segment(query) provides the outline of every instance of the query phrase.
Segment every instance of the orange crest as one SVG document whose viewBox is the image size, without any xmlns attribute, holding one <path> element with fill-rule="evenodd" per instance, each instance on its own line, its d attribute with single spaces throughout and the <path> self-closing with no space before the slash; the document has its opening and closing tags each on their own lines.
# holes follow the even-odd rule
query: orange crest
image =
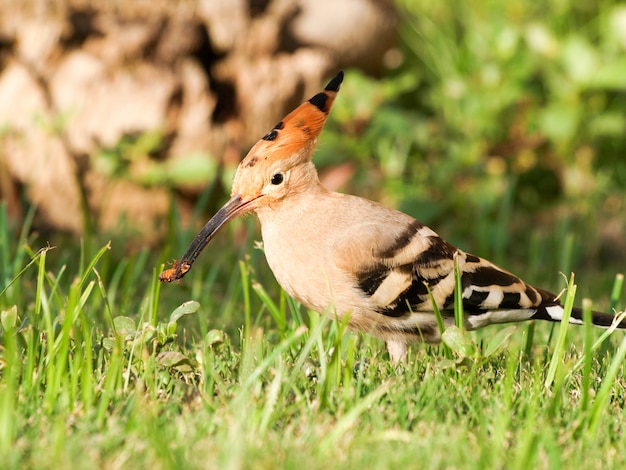
<svg viewBox="0 0 626 470">
<path fill-rule="evenodd" d="M 240 167 L 254 167 L 260 160 L 268 163 L 300 154 L 303 159 L 310 160 L 312 151 L 327 119 L 328 115 L 344 77 L 343 71 L 340 71 L 326 86 L 323 91 L 317 94 L 290 113 L 259 141 L 255 144 L 241 163 Z"/>
</svg>

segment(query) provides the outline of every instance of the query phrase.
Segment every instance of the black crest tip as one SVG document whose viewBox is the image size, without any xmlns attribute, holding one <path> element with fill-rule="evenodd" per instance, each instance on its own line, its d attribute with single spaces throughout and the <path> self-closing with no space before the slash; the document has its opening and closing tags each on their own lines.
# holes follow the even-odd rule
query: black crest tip
<svg viewBox="0 0 626 470">
<path fill-rule="evenodd" d="M 339 91 L 340 86 L 343 81 L 344 76 L 344 72 L 343 71 L 339 71 L 335 77 L 326 85 L 325 90 L 327 91 L 331 91 L 335 92 Z"/>
<path fill-rule="evenodd" d="M 278 134 L 277 130 L 274 129 L 265 135 L 262 139 L 267 141 L 271 141 L 275 140 L 278 135 Z"/>
<path fill-rule="evenodd" d="M 326 104 L 328 97 L 325 93 L 322 92 L 317 94 L 310 99 L 309 102 L 315 106 L 321 111 L 323 112 L 327 112 L 326 105 Z"/>
</svg>

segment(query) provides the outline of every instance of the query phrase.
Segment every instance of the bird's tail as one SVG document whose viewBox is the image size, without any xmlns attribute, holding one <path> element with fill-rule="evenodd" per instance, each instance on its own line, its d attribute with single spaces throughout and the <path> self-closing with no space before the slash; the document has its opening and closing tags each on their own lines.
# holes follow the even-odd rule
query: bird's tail
<svg viewBox="0 0 626 470">
<path fill-rule="evenodd" d="M 591 311 L 591 321 L 594 326 L 605 328 L 609 328 L 615 323 L 617 329 L 626 329 L 626 317 L 623 315 L 614 315 L 601 312 Z M 563 319 L 564 307 L 560 305 L 553 305 L 539 308 L 536 314 L 531 318 L 559 322 Z M 578 307 L 573 307 L 568 323 L 582 325 L 583 323 L 583 309 Z"/>
</svg>

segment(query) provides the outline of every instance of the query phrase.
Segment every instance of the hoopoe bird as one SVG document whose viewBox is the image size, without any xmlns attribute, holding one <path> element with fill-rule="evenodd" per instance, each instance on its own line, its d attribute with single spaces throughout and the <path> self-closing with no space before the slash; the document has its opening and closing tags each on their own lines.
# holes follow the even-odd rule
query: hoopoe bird
<svg viewBox="0 0 626 470">
<path fill-rule="evenodd" d="M 441 337 L 433 307 L 433 301 L 441 313 L 446 327 L 454 324 L 455 259 L 460 273 L 465 327 L 470 331 L 492 324 L 533 320 L 561 321 L 564 310 L 556 295 L 526 283 L 518 277 L 486 260 L 456 248 L 428 227 L 408 215 L 363 198 L 329 191 L 320 182 L 311 156 L 343 79 L 343 72 L 339 72 L 324 89 L 289 114 L 255 144 L 239 165 L 234 177 L 231 198 L 206 224 L 192 242 L 181 260 L 160 275 L 160 281 L 168 282 L 183 278 L 200 253 L 224 224 L 245 213 L 256 212 L 261 225 L 263 244 L 267 261 L 278 282 L 287 293 L 308 308 L 320 312 L 329 311 L 338 318 L 349 315 L 348 325 L 351 329 L 371 334 L 384 340 L 392 360 L 398 361 L 405 357 L 409 343 L 419 341 L 437 343 Z M 598 326 L 609 327 L 615 319 L 611 314 L 592 312 L 592 323 Z M 582 324 L 582 310 L 574 307 L 569 323 Z M 626 329 L 626 321 L 617 326 Z"/>
</svg>

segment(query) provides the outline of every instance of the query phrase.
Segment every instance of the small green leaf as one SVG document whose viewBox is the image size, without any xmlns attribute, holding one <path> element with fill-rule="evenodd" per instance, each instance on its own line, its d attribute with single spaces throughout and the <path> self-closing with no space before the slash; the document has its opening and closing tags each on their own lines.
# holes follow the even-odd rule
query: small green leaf
<svg viewBox="0 0 626 470">
<path fill-rule="evenodd" d="M 461 329 L 456 326 L 451 326 L 446 329 L 442 335 L 443 342 L 455 353 L 462 357 L 471 357 L 475 356 L 476 350 L 474 343 L 471 340 Z"/>
<path fill-rule="evenodd" d="M 200 306 L 199 302 L 193 301 L 189 301 L 184 303 L 174 310 L 171 315 L 169 321 L 171 322 L 175 322 L 183 316 L 190 314 L 195 313 L 199 310 Z"/>
<path fill-rule="evenodd" d="M 156 328 L 153 326 L 147 323 L 145 323 L 140 335 L 142 343 L 146 343 L 148 342 L 154 338 L 156 334 Z"/>
<path fill-rule="evenodd" d="M 156 330 L 157 334 L 157 342 L 159 345 L 163 345 L 167 343 L 168 337 L 166 329 L 167 329 L 167 325 L 163 324 L 164 323 L 159 323 Z"/>
<path fill-rule="evenodd" d="M 184 364 L 191 364 L 190 359 L 185 355 L 177 351 L 164 351 L 159 353 L 157 357 L 157 361 L 161 366 L 166 367 L 173 367 L 178 366 Z"/>
<path fill-rule="evenodd" d="M 177 327 L 177 322 L 173 321 L 171 321 L 167 324 L 166 331 L 166 335 L 169 337 L 175 335 Z"/>
<path fill-rule="evenodd" d="M 127 334 L 136 332 L 136 325 L 135 321 L 131 318 L 126 316 L 116 316 L 113 320 L 116 331 L 121 334 Z"/>
<path fill-rule="evenodd" d="M 0 321 L 4 330 L 7 331 L 12 331 L 17 323 L 17 307 L 18 306 L 14 305 L 7 310 L 0 313 Z"/>
<path fill-rule="evenodd" d="M 215 344 L 219 344 L 224 342 L 225 337 L 225 333 L 221 330 L 212 329 L 205 336 L 205 342 L 207 346 L 211 346 Z"/>
</svg>

